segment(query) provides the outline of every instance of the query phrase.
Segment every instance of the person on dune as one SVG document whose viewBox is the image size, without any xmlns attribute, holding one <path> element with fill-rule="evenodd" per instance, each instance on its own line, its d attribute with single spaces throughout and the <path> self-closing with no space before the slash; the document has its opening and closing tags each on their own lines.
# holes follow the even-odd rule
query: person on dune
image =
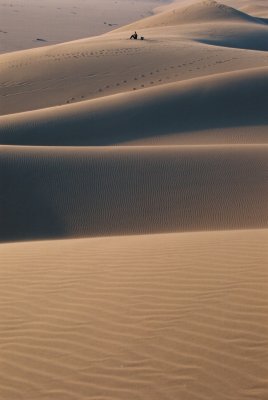
<svg viewBox="0 0 268 400">
<path fill-rule="evenodd" d="M 134 39 L 137 40 L 138 36 L 137 32 L 135 30 L 135 33 L 131 35 L 130 39 Z"/>
</svg>

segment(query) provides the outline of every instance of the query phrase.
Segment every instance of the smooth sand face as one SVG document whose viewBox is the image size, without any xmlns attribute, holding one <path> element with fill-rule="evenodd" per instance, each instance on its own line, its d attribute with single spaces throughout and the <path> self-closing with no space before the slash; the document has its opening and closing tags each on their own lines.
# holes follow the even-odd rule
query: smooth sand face
<svg viewBox="0 0 268 400">
<path fill-rule="evenodd" d="M 163 4 L 154 15 L 100 36 L 0 55 L 0 354 L 0 400 L 82 400 L 89 399 L 210 400 L 268 400 L 268 296 L 268 235 L 268 160 L 268 44 L 267 1 L 227 0 L 223 4 L 207 1 L 197 2 L 189 0 Z M 132 2 L 127 11 L 119 0 L 113 7 L 120 7 L 122 19 L 133 20 L 132 7 L 141 14 L 146 2 Z M 146 40 L 130 41 L 129 36 L 136 29 Z"/>
</svg>

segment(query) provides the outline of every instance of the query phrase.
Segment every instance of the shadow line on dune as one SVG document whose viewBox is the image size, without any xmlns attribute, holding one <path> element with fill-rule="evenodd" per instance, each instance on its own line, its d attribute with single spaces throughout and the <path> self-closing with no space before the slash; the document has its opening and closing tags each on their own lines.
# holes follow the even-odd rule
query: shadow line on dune
<svg viewBox="0 0 268 400">
<path fill-rule="evenodd" d="M 0 117 L 0 143 L 4 145 L 55 146 L 102 146 L 114 145 L 144 138 L 221 128 L 260 126 L 268 124 L 267 106 L 268 68 L 263 68 L 258 69 L 239 71 L 234 73 L 220 74 L 169 84 L 134 92 L 127 92 L 74 104 L 27 112 Z"/>
<path fill-rule="evenodd" d="M 236 39 L 235 37 L 231 39 L 227 38 L 228 39 L 223 39 L 222 37 L 210 39 L 197 39 L 195 40 L 197 43 L 210 45 L 213 46 L 217 46 L 236 49 L 249 50 L 257 51 L 266 52 L 268 51 L 268 36 L 267 34 L 267 39 L 265 42 L 264 40 L 260 41 L 256 40 L 257 39 L 251 36 L 246 40 L 244 39 L 242 40 L 238 38 Z"/>
</svg>

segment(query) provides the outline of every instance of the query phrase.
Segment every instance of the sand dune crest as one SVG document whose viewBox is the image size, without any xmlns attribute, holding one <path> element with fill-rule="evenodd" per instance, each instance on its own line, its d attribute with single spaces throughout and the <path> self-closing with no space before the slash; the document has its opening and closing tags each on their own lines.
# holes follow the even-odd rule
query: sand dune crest
<svg viewBox="0 0 268 400">
<path fill-rule="evenodd" d="M 118 29 L 119 30 L 125 30 L 131 27 L 137 26 L 139 28 L 149 28 L 163 26 L 169 26 L 181 24 L 185 24 L 202 23 L 224 21 L 237 23 L 242 22 L 263 23 L 263 21 L 246 13 L 224 4 L 213 0 L 205 0 L 203 1 L 197 1 L 196 3 L 186 6 L 175 5 L 172 9 L 141 20 L 139 22 L 130 24 Z"/>
<path fill-rule="evenodd" d="M 0 117 L 0 144 L 66 146 L 125 144 L 129 142 L 145 139 L 151 137 L 153 142 L 154 137 L 172 134 L 177 134 L 220 127 L 224 128 L 263 125 L 267 125 L 268 121 L 267 109 L 268 105 L 268 68 L 256 69 L 212 76 L 144 90 L 139 92 L 126 93 L 72 105 Z M 266 139 L 256 133 L 255 143 Z M 234 142 L 239 142 L 239 138 L 234 138 Z M 188 143 L 184 135 L 184 144 Z"/>
<path fill-rule="evenodd" d="M 221 4 L 211 1 L 179 0 L 152 17 L 104 35 L 0 56 L 0 400 L 268 400 L 268 272 L 268 112 L 268 26 L 265 16 L 266 0 L 226 0 Z M 128 40 L 134 29 L 146 40 Z M 120 9 L 121 2 L 107 4 Z M 139 2 L 133 2 L 133 7 L 139 9 Z M 244 13 L 248 8 L 255 17 Z M 14 6 L 5 3 L 0 9 Z"/>
</svg>

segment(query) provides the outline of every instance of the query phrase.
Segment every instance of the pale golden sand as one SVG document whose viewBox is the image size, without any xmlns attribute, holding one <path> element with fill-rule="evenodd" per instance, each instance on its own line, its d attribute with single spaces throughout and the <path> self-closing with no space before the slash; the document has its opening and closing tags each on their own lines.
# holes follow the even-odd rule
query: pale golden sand
<svg viewBox="0 0 268 400">
<path fill-rule="evenodd" d="M 2 263 L 0 269 L 1 359 L 0 388 L 1 398 L 6 400 L 53 399 L 179 399 L 266 399 L 268 395 L 268 316 L 267 230 L 199 233 L 137 236 L 1 245 Z"/>
<path fill-rule="evenodd" d="M 0 55 L 0 327 L 0 400 L 109 400 L 126 399 L 179 400 L 268 400 L 268 235 L 268 47 L 267 0 L 226 0 L 223 5 L 212 1 L 179 0 L 159 8 L 156 15 L 98 37 Z M 130 42 L 129 36 L 136 28 L 147 40 Z"/>
</svg>

